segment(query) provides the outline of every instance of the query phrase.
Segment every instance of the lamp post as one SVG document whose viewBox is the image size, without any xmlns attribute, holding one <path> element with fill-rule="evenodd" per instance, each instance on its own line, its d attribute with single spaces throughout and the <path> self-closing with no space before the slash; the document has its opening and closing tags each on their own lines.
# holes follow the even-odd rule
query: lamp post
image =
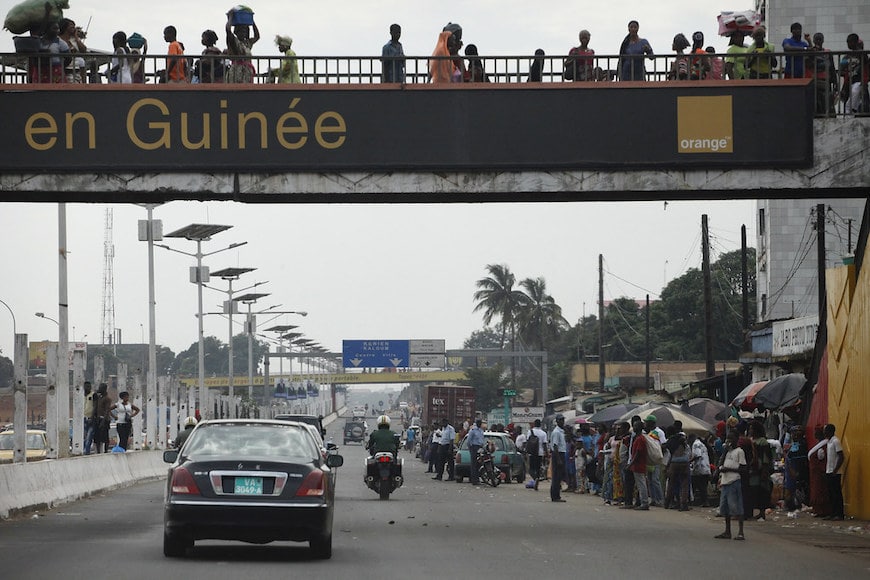
<svg viewBox="0 0 870 580">
<path fill-rule="evenodd" d="M 224 291 L 210 286 L 206 286 L 207 288 L 226 293 L 228 298 L 224 303 L 223 308 L 224 313 L 228 318 L 228 325 L 229 329 L 228 340 L 228 375 L 229 386 L 228 393 L 231 400 L 234 398 L 234 357 L 233 334 L 233 314 L 237 313 L 237 303 L 233 299 L 233 282 L 239 279 L 241 275 L 256 270 L 256 268 L 244 268 L 238 267 L 234 268 L 230 267 L 215 272 L 212 274 L 228 282 L 228 290 Z M 244 289 L 236 290 L 239 292 L 252 289 L 269 282 L 265 281 L 258 282 Z"/>
<path fill-rule="evenodd" d="M 37 317 L 52 321 L 53 322 L 57 325 L 59 326 L 60 325 L 58 321 L 51 317 L 47 316 L 42 312 L 36 312 L 35 315 Z"/>
<path fill-rule="evenodd" d="M 266 329 L 266 332 L 274 332 L 278 333 L 279 352 L 281 355 L 285 352 L 283 344 L 287 332 L 299 327 L 296 325 L 276 325 L 276 326 Z M 283 377 L 283 355 L 279 358 L 279 376 Z"/>
<path fill-rule="evenodd" d="M 197 248 L 196 253 L 189 253 L 161 244 L 156 246 L 172 251 L 196 258 L 197 262 L 196 268 L 191 270 L 191 282 L 197 284 L 198 309 L 197 313 L 198 325 L 198 382 L 200 413 L 202 418 L 209 418 L 209 409 L 207 403 L 207 394 L 205 386 L 203 313 L 202 290 L 204 283 L 208 281 L 208 270 L 202 266 L 202 258 L 247 244 L 247 242 L 234 243 L 221 249 L 206 253 L 202 253 L 202 242 L 211 240 L 213 235 L 229 229 L 233 226 L 204 224 L 192 224 L 165 235 L 167 237 L 182 238 L 196 242 Z"/>
<path fill-rule="evenodd" d="M 252 305 L 259 299 L 269 295 L 268 293 L 249 293 L 232 299 L 248 306 L 246 325 L 246 331 L 248 335 L 248 394 L 249 398 L 253 399 L 253 376 L 254 372 L 253 363 L 253 338 L 256 332 L 256 315 L 260 314 L 269 313 L 278 315 L 283 314 L 296 314 L 304 317 L 307 316 L 307 312 L 301 311 L 280 311 L 274 310 L 278 305 L 256 312 L 252 312 Z"/>
<path fill-rule="evenodd" d="M 150 399 L 156 402 L 157 386 L 156 351 L 156 305 L 154 275 L 154 242 L 163 240 L 162 220 L 153 220 L 153 209 L 161 204 L 142 204 L 147 212 L 147 220 L 138 220 L 138 241 L 148 241 L 148 312 L 149 318 L 148 365 L 146 375 L 146 391 L 141 400 L 146 401 Z M 152 443 L 158 442 L 152 434 L 157 432 L 157 414 L 153 412 L 148 414 L 146 429 L 148 436 Z"/>
</svg>

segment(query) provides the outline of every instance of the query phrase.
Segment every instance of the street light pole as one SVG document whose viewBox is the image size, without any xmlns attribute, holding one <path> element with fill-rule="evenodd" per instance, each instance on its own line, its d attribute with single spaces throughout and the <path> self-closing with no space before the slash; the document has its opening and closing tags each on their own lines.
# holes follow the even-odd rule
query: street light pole
<svg viewBox="0 0 870 580">
<path fill-rule="evenodd" d="M 58 203 L 58 279 L 59 283 L 58 294 L 58 325 L 59 329 L 58 370 L 56 390 L 56 395 L 58 403 L 58 411 L 56 417 L 46 417 L 47 428 L 56 430 L 58 443 L 68 441 L 70 406 L 70 391 L 68 353 L 68 281 L 66 204 Z M 69 456 L 69 444 L 58 444 L 57 453 L 57 458 L 65 458 Z"/>
<path fill-rule="evenodd" d="M 153 220 L 153 210 L 160 204 L 145 204 L 148 219 L 138 222 L 140 241 L 147 241 L 148 279 L 148 306 L 149 328 L 148 351 L 148 366 L 146 374 L 146 391 L 141 398 L 148 410 L 148 400 L 154 401 L 154 407 L 147 417 L 146 429 L 147 437 L 154 446 L 158 440 L 156 436 L 158 423 L 156 410 L 157 392 L 156 343 L 156 310 L 154 260 L 154 242 L 163 240 L 162 220 Z"/>
<path fill-rule="evenodd" d="M 212 274 L 228 282 L 228 290 L 225 291 L 206 285 L 206 288 L 217 291 L 226 293 L 228 298 L 223 305 L 223 313 L 227 315 L 228 321 L 228 373 L 229 387 L 228 392 L 230 400 L 234 400 L 234 356 L 233 333 L 233 316 L 236 312 L 236 304 L 233 299 L 234 290 L 233 287 L 233 282 L 240 279 L 240 275 L 256 270 L 256 268 L 229 267 L 222 270 L 216 271 Z M 235 292 L 251 289 L 266 283 L 266 281 L 262 281 L 240 290 Z"/>
<path fill-rule="evenodd" d="M 185 252 L 163 245 L 157 246 L 172 251 L 196 258 L 197 262 L 196 271 L 191 281 L 197 283 L 197 291 L 198 309 L 197 313 L 198 325 L 198 384 L 200 416 L 204 419 L 209 418 L 209 411 L 207 403 L 207 391 L 205 385 L 204 352 L 203 310 L 202 301 L 202 288 L 208 275 L 202 265 L 202 258 L 247 244 L 247 242 L 234 243 L 224 248 L 212 252 L 202 253 L 201 242 L 211 240 L 212 236 L 231 228 L 232 226 L 201 224 L 192 224 L 166 235 L 166 237 L 184 238 L 191 241 L 195 241 L 197 245 L 197 250 L 195 254 Z"/>
</svg>

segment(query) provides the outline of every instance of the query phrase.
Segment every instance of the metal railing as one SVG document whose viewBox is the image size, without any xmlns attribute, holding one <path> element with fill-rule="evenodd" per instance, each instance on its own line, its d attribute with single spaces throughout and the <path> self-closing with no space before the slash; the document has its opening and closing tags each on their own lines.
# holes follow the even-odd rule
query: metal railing
<svg viewBox="0 0 870 580">
<path fill-rule="evenodd" d="M 225 56 L 185 55 L 186 81 L 195 84 L 213 84 L 222 82 L 231 67 L 242 66 L 251 71 L 251 85 L 263 85 L 277 82 L 282 67 L 295 63 L 302 84 L 372 85 L 382 83 L 382 70 L 390 63 L 375 56 L 339 56 L 253 57 L 236 61 Z M 623 57 L 616 55 L 595 55 L 589 59 L 586 74 L 565 75 L 565 56 L 521 56 L 485 56 L 469 57 L 431 57 L 409 56 L 404 59 L 404 83 L 413 85 L 430 83 L 429 66 L 432 60 L 453 60 L 467 69 L 481 67 L 485 81 L 496 84 L 528 83 L 535 69 L 541 83 L 576 83 L 565 76 L 583 77 L 589 82 L 614 82 L 618 80 Z M 114 55 L 90 52 L 60 56 L 45 54 L 0 54 L 0 83 L 9 85 L 35 83 L 110 84 Z M 843 57 L 857 59 L 863 63 L 864 109 L 869 106 L 866 90 L 870 52 L 847 52 L 817 53 L 771 53 L 777 64 L 771 70 L 770 79 L 784 78 L 785 59 L 804 59 L 805 70 L 822 55 L 831 56 L 833 83 L 817 78 L 818 112 L 833 108 L 836 114 L 847 114 L 838 93 L 842 83 L 840 68 Z M 717 60 L 724 65 L 725 59 L 750 57 L 708 53 L 704 55 L 657 55 L 649 57 L 634 57 L 630 64 L 642 67 L 641 76 L 648 82 L 670 81 L 678 59 L 696 62 L 700 59 L 711 65 Z M 169 55 L 131 55 L 126 57 L 139 83 L 149 84 L 164 83 Z M 208 71 L 220 71 L 210 83 Z"/>
</svg>

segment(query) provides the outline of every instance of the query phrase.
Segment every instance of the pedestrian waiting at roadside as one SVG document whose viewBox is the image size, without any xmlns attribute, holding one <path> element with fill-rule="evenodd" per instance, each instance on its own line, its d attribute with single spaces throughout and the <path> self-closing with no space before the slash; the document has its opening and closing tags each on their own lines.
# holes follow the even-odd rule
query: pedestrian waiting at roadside
<svg viewBox="0 0 870 580">
<path fill-rule="evenodd" d="M 718 483 L 720 491 L 720 497 L 719 514 L 725 518 L 725 530 L 714 538 L 721 539 L 732 539 L 731 519 L 737 517 L 739 528 L 734 540 L 744 540 L 744 520 L 743 501 L 741 485 L 741 476 L 747 472 L 747 460 L 742 448 L 738 446 L 738 436 L 737 431 L 730 431 L 726 437 L 724 454 L 717 470 L 719 477 Z"/>
</svg>

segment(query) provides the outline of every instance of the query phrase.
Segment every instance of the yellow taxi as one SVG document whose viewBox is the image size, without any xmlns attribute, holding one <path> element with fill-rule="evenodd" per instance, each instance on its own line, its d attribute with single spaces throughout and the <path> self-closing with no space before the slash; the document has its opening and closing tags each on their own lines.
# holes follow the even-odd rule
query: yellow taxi
<svg viewBox="0 0 870 580">
<path fill-rule="evenodd" d="M 47 452 L 47 442 L 46 431 L 42 430 L 28 429 L 26 432 L 26 461 L 32 461 L 45 459 Z M 15 444 L 14 439 L 14 432 L 10 430 L 0 433 L 0 463 L 7 463 L 12 462 Z"/>
</svg>

